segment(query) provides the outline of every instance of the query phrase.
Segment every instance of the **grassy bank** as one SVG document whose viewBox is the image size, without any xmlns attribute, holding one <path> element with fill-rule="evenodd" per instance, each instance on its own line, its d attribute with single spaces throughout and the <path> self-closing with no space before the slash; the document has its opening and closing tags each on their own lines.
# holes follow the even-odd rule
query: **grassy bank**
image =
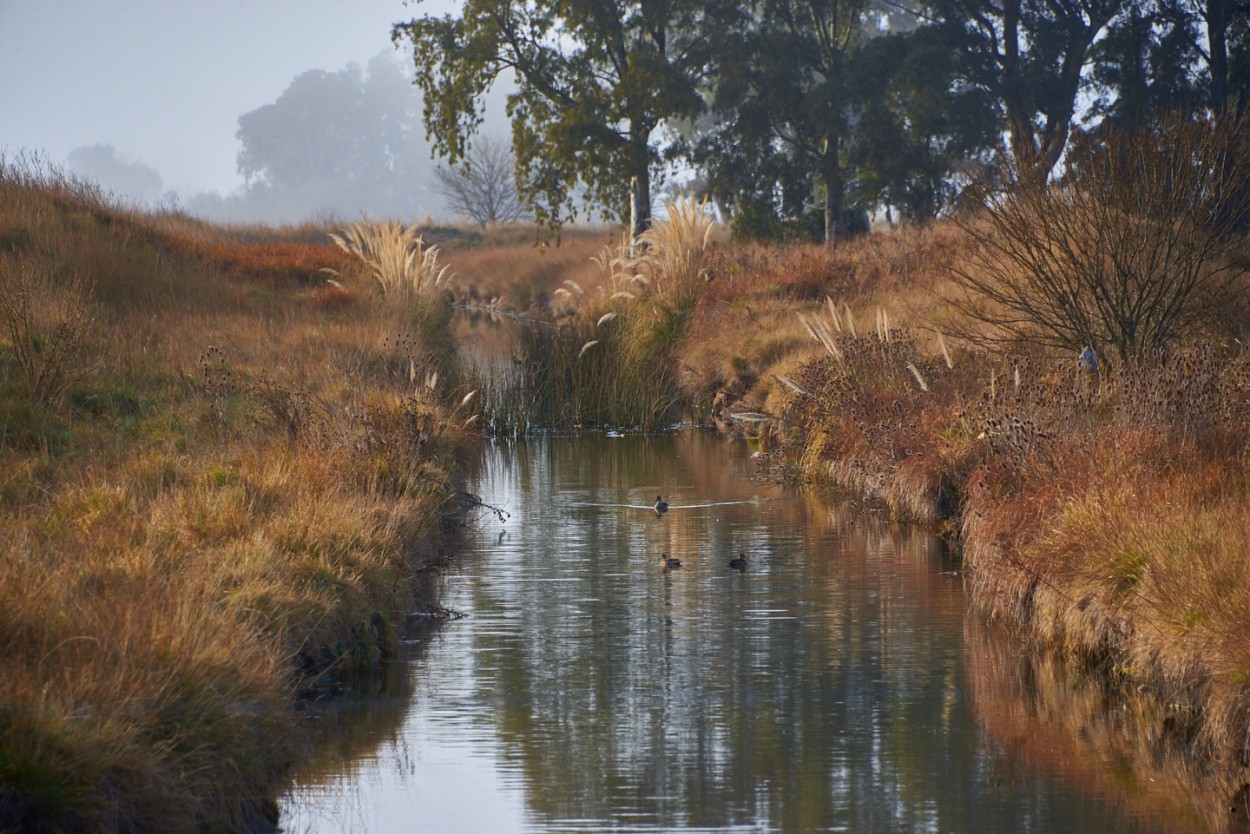
<svg viewBox="0 0 1250 834">
<path fill-rule="evenodd" d="M 299 691 L 351 668 L 368 668 L 390 651 L 426 567 L 438 561 L 455 500 L 454 475 L 474 439 L 454 376 L 444 302 L 379 294 L 368 272 L 315 229 L 220 229 L 175 214 L 143 213 L 116 207 L 91 188 L 28 161 L 5 160 L 0 181 L 0 634 L 0 830 L 242 830 L 274 816 L 273 796 L 299 747 L 294 701 Z M 328 284 L 322 266 L 337 270 L 337 284 Z"/>
<path fill-rule="evenodd" d="M 1185 762 L 1196 815 L 1225 827 L 1244 814 L 1250 727 L 1250 585 L 1244 547 L 1250 515 L 1250 486 L 1245 475 L 1250 451 L 1250 359 L 1239 345 L 1244 334 L 1215 320 L 1202 338 L 1163 354 L 1082 373 L 1075 359 L 1041 351 L 985 352 L 941 334 L 953 315 L 944 304 L 950 263 L 967 257 L 968 241 L 955 225 L 938 225 L 845 244 L 830 255 L 818 250 L 738 254 L 721 280 L 703 295 L 683 352 L 691 401 L 721 417 L 740 412 L 736 427 L 756 436 L 769 459 L 883 502 L 896 518 L 941 525 L 962 539 L 965 574 L 975 602 L 992 617 L 1083 668 L 1095 668 L 1112 689 L 1133 694 L 1139 739 L 1153 753 L 1137 761 Z"/>
</svg>

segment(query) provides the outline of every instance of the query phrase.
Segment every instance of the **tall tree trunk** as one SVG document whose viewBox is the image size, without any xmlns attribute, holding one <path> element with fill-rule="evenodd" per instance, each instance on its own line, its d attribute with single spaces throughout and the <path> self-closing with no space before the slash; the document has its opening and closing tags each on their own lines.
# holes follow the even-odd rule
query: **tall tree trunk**
<svg viewBox="0 0 1250 834">
<path fill-rule="evenodd" d="M 821 163 L 821 173 L 824 187 L 825 243 L 830 248 L 845 236 L 844 209 L 844 188 L 839 161 L 839 137 L 831 132 L 826 138 Z"/>
<path fill-rule="evenodd" d="M 644 167 L 641 173 L 636 173 L 631 179 L 631 193 L 630 197 L 631 215 L 630 219 L 632 236 L 636 238 L 648 229 L 651 223 L 651 188 L 649 171 Z"/>
<path fill-rule="evenodd" d="M 1217 113 L 1224 113 L 1228 109 L 1230 92 L 1229 85 L 1227 39 L 1229 22 L 1229 10 L 1227 0 L 1207 0 L 1204 16 L 1206 21 L 1209 50 L 1209 69 L 1211 77 L 1210 89 L 1211 107 Z"/>
<path fill-rule="evenodd" d="M 652 216 L 650 158 L 649 142 L 651 127 L 644 123 L 636 120 L 631 128 L 628 148 L 630 169 L 630 213 L 631 233 L 635 239 L 649 228 Z"/>
</svg>

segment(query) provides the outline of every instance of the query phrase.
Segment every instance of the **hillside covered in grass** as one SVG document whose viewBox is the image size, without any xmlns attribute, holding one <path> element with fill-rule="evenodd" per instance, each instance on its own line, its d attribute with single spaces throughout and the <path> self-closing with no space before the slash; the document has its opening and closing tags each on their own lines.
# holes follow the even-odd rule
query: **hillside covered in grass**
<svg viewBox="0 0 1250 834">
<path fill-rule="evenodd" d="M 0 173 L 0 696 L 0 829 L 25 831 L 242 830 L 276 814 L 273 797 L 298 746 L 295 695 L 353 669 L 368 669 L 393 649 L 404 614 L 413 610 L 422 571 L 442 558 L 447 521 L 457 513 L 455 476 L 474 441 L 451 362 L 447 307 L 433 294 L 379 293 L 366 270 L 318 230 L 222 229 L 175 215 L 138 213 L 113 206 L 93 188 L 26 161 L 5 160 Z"/>
</svg>

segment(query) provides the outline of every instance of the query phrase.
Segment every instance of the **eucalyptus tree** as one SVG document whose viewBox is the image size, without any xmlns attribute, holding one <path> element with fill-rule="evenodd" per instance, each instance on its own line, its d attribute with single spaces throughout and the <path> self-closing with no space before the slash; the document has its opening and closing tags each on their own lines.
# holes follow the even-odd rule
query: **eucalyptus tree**
<svg viewBox="0 0 1250 834">
<path fill-rule="evenodd" d="M 1250 112 L 1250 0 L 1157 0 L 1161 12 L 1157 16 L 1187 40 L 1187 45 L 1197 56 L 1197 76 L 1204 87 L 1207 105 L 1213 111 L 1238 119 Z"/>
<path fill-rule="evenodd" d="M 867 40 L 854 56 L 850 73 L 850 95 L 857 121 L 846 159 L 857 200 L 864 205 L 898 211 L 909 221 L 922 222 L 937 217 L 952 205 L 959 193 L 962 174 L 973 161 L 983 159 L 999 144 L 998 111 L 991 96 L 981 88 L 959 83 L 955 57 L 939 27 L 921 26 L 911 31 L 885 34 Z"/>
<path fill-rule="evenodd" d="M 483 122 L 486 95 L 495 83 L 516 83 L 507 100 L 520 196 L 540 221 L 555 227 L 577 215 L 582 197 L 601 208 L 606 216 L 627 217 L 631 204 L 636 207 L 634 234 L 642 232 L 650 220 L 652 185 L 664 161 L 660 127 L 670 120 L 695 117 L 704 106 L 699 90 L 708 62 L 706 29 L 717 16 L 717 0 L 467 0 L 458 14 L 428 15 L 393 26 L 392 39 L 411 44 L 417 83 L 424 95 L 424 121 L 436 151 L 455 164 L 466 157 L 474 135 Z"/>
<path fill-rule="evenodd" d="M 1107 128 L 1129 128 L 1142 126 L 1171 113 L 1198 114 L 1207 106 L 1199 67 L 1201 63 L 1199 43 L 1202 37 L 1196 16 L 1183 12 L 1179 5 L 1166 2 L 1131 7 L 1108 27 L 1107 33 L 1096 46 L 1094 63 L 1090 76 L 1090 85 L 1095 94 L 1091 115 Z"/>
<path fill-rule="evenodd" d="M 846 234 L 845 152 L 853 122 L 847 74 L 848 61 L 865 37 L 868 0 L 759 0 L 743 6 L 735 24 L 724 29 L 716 51 L 720 58 L 717 77 L 710 94 L 719 117 L 718 128 L 705 138 L 697 155 L 713 169 L 708 181 L 726 197 L 758 207 L 772 207 L 779 194 L 791 214 L 804 212 L 806 186 L 815 185 L 823 211 L 823 238 L 830 245 Z M 744 168 L 734 156 L 738 147 L 757 164 Z"/>
<path fill-rule="evenodd" d="M 960 59 L 960 71 L 964 82 L 980 87 L 994 97 L 1003 111 L 1013 156 L 1040 177 L 1047 177 L 1063 155 L 1073 126 L 1084 76 L 1094 57 L 1094 46 L 1113 21 L 1133 7 L 1138 0 L 930 0 L 925 13 L 941 22 Z"/>
<path fill-rule="evenodd" d="M 430 209 L 428 166 L 421 164 L 430 152 L 421 135 L 419 102 L 398 61 L 383 53 L 362 66 L 353 64 L 334 72 L 312 70 L 298 75 L 275 101 L 240 115 L 236 135 L 241 143 L 236 165 L 247 182 L 246 197 L 252 205 L 266 207 L 268 216 L 300 217 L 319 209 L 410 216 Z"/>
</svg>

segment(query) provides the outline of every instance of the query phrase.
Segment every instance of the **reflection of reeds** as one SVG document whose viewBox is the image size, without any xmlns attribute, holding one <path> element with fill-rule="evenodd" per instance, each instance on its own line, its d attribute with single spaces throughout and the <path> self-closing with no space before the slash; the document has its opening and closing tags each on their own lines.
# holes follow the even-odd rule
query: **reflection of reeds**
<svg viewBox="0 0 1250 834">
<path fill-rule="evenodd" d="M 1121 806 L 1117 813 L 1146 818 L 1170 829 L 1221 832 L 1244 830 L 1244 815 L 1249 811 L 1238 780 L 1228 773 L 1211 773 L 1199 748 L 1184 745 L 1185 733 L 1175 730 L 1193 725 L 1192 707 L 1176 701 L 1160 712 L 1158 701 L 1129 689 L 1120 690 L 1044 651 L 1022 652 L 1017 639 L 985 624 L 977 614 L 965 618 L 964 655 L 973 707 L 982 727 L 1003 747 L 1008 757 L 1022 757 L 1029 766 L 1053 774 L 1086 792 Z"/>
</svg>

